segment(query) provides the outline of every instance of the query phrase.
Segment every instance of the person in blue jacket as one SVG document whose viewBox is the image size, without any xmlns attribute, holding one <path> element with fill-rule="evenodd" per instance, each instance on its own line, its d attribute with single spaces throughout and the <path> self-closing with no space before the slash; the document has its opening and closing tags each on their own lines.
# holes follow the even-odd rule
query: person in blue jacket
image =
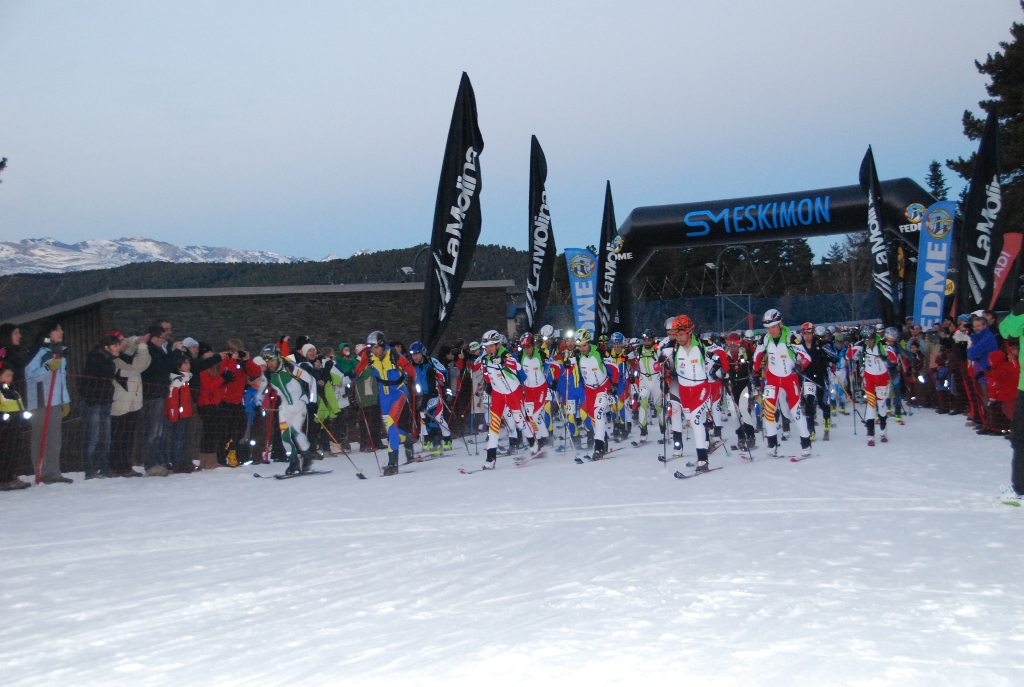
<svg viewBox="0 0 1024 687">
<path fill-rule="evenodd" d="M 975 316 L 971 322 L 974 331 L 970 336 L 971 340 L 967 350 L 967 357 L 971 364 L 972 371 L 980 393 L 982 405 L 986 406 L 988 402 L 987 381 L 987 375 L 989 368 L 988 358 L 989 354 L 999 349 L 999 344 L 995 336 L 989 328 L 983 317 Z M 984 408 L 980 416 L 984 417 Z"/>
</svg>

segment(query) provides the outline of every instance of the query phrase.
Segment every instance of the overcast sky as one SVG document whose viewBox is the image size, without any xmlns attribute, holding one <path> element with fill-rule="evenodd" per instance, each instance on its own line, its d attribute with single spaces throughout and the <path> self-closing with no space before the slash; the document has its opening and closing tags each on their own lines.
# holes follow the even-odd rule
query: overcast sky
<svg viewBox="0 0 1024 687">
<path fill-rule="evenodd" d="M 752 1 L 447 3 L 443 2 L 114 2 L 60 3 L 0 0 L 0 155 L 10 158 L 0 186 L 0 241 L 49 236 L 70 243 L 87 239 L 143 236 L 177 244 L 259 249 L 312 258 L 407 246 L 428 240 L 446 133 L 462 70 L 470 73 L 486 147 L 481 157 L 483 241 L 526 248 L 528 164 L 531 133 L 538 135 L 549 164 L 547 190 L 559 248 L 598 242 L 605 180 L 610 179 L 619 223 L 637 206 L 776 193 L 856 183 L 859 161 L 871 143 L 881 178 L 909 176 L 923 182 L 929 161 L 970 153 L 973 145 L 962 136 L 961 113 L 986 95 L 974 63 L 1009 38 L 1010 23 L 1024 18 L 1018 0 Z"/>
</svg>

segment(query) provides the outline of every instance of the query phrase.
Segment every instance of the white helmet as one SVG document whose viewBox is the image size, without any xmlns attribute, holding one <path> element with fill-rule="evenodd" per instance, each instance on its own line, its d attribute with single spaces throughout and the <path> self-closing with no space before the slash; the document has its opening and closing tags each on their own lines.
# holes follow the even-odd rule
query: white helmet
<svg viewBox="0 0 1024 687">
<path fill-rule="evenodd" d="M 777 309 L 770 309 L 765 312 L 762 321 L 765 327 L 782 324 L 782 315 Z"/>
<path fill-rule="evenodd" d="M 745 330 L 743 334 L 743 338 L 747 340 L 752 340 L 755 338 L 755 334 L 753 330 L 749 329 Z"/>
<path fill-rule="evenodd" d="M 480 342 L 482 346 L 486 346 L 496 344 L 501 344 L 502 336 L 497 330 L 488 330 L 483 335 Z"/>
<path fill-rule="evenodd" d="M 672 329 L 673 325 L 674 317 L 669 317 L 665 322 L 664 327 L 666 331 L 670 331 Z"/>
<path fill-rule="evenodd" d="M 824 326 L 818 325 L 815 329 L 814 334 L 820 337 L 825 335 L 826 334 L 826 330 Z"/>
<path fill-rule="evenodd" d="M 542 326 L 540 330 L 540 334 L 542 338 L 547 339 L 552 337 L 554 333 L 554 329 L 552 325 L 548 324 Z"/>
</svg>

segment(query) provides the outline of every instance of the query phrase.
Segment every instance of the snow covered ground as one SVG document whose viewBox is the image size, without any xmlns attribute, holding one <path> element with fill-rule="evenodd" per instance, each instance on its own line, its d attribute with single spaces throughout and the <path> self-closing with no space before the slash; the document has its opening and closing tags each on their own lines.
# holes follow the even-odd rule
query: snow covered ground
<svg viewBox="0 0 1024 687">
<path fill-rule="evenodd" d="M 107 480 L 40 487 L 0 495 L 0 683 L 7 685 L 492 685 L 496 684 L 877 685 L 1024 685 L 1024 509 L 1000 505 L 999 486 L 1008 482 L 1010 449 L 1003 438 L 978 437 L 957 419 L 922 411 L 891 431 L 892 443 L 869 449 L 845 416 L 812 459 L 800 463 L 765 459 L 748 464 L 719 450 L 711 461 L 726 468 L 685 482 L 671 477 L 682 461 L 660 465 L 657 445 L 622 450 L 602 462 L 578 465 L 555 451 L 521 469 L 501 457 L 496 471 L 461 475 L 457 467 L 478 468 L 483 458 L 458 454 L 409 467 L 414 473 L 378 479 L 372 454 L 353 454 L 371 478 L 360 482 L 343 456 L 317 464 L 334 474 L 281 481 L 251 477 L 283 470 L 280 464 L 157 479 Z"/>
</svg>

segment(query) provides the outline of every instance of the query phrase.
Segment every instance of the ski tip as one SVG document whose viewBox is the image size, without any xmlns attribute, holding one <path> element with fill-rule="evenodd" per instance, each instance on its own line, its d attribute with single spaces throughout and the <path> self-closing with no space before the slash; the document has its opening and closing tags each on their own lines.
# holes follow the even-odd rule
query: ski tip
<svg viewBox="0 0 1024 687">
<path fill-rule="evenodd" d="M 799 462 L 799 459 L 794 456 L 792 457 L 790 457 L 790 461 L 793 462 Z"/>
<path fill-rule="evenodd" d="M 1021 503 L 1018 501 L 1003 501 L 1002 503 L 1005 505 L 1016 507 L 1021 507 Z"/>
<path fill-rule="evenodd" d="M 253 473 L 253 477 L 257 478 L 261 478 L 262 476 L 258 473 Z"/>
<path fill-rule="evenodd" d="M 362 480 L 366 480 L 367 478 L 363 473 L 359 472 L 360 473 L 356 473 L 357 478 Z"/>
</svg>

